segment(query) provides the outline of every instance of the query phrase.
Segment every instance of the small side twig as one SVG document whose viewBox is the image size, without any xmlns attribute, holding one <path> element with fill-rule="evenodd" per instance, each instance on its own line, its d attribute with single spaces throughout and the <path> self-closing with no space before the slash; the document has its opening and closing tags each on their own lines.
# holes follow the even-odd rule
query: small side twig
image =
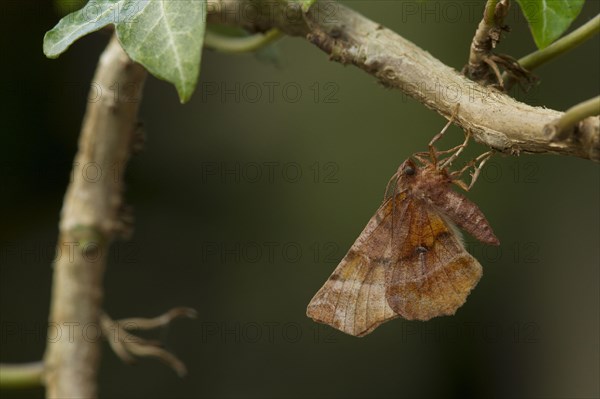
<svg viewBox="0 0 600 399">
<path fill-rule="evenodd" d="M 283 36 L 282 32 L 279 29 L 275 28 L 263 33 L 258 33 L 244 37 L 230 37 L 213 32 L 209 29 L 206 30 L 204 44 L 206 47 L 214 49 L 218 51 L 229 53 L 240 53 L 256 51 L 270 44 Z"/>
<path fill-rule="evenodd" d="M 512 57 L 504 54 L 495 54 L 493 51 L 500 41 L 502 32 L 508 31 L 508 27 L 504 24 L 504 20 L 508 13 L 510 5 L 509 0 L 488 0 L 485 9 L 484 16 L 478 27 L 471 44 L 468 64 L 463 69 L 463 73 L 472 80 L 484 85 L 493 85 L 500 89 L 504 90 L 503 79 L 499 67 L 501 67 L 508 71 L 518 80 L 530 84 L 534 82 L 535 78 Z"/>
<path fill-rule="evenodd" d="M 578 123 L 588 117 L 598 115 L 600 114 L 600 96 L 598 96 L 578 104 L 570 108 L 559 118 L 548 124 L 544 128 L 544 133 L 552 141 L 561 141 L 566 139 L 573 134 Z"/>
<path fill-rule="evenodd" d="M 507 29 L 503 24 L 510 5 L 509 0 L 488 0 L 485 7 L 484 15 L 478 27 L 471 43 L 470 50 L 469 60 L 464 72 L 471 79 L 484 84 L 489 84 L 497 74 L 494 73 L 495 65 L 494 60 L 491 60 L 492 51 L 497 45 L 501 38 L 502 31 Z"/>
<path fill-rule="evenodd" d="M 136 330 L 149 330 L 168 325 L 175 319 L 185 317 L 190 318 L 194 318 L 198 315 L 194 309 L 181 307 L 172 309 L 164 314 L 157 317 L 148 319 L 144 318 L 128 318 L 113 321 L 105 312 L 100 315 L 100 324 L 103 335 L 107 337 L 109 344 L 116 354 L 126 363 L 131 364 L 135 362 L 135 357 L 153 357 L 157 358 L 171 368 L 181 377 L 187 375 L 187 369 L 184 363 L 171 353 L 160 347 L 161 343 L 157 341 L 144 339 L 130 333 L 129 331 Z"/>
<path fill-rule="evenodd" d="M 12 389 L 27 388 L 41 386 L 43 382 L 42 378 L 44 370 L 44 363 L 41 361 L 35 362 L 19 364 L 12 364 L 0 363 L 0 387 L 3 389 Z"/>
</svg>

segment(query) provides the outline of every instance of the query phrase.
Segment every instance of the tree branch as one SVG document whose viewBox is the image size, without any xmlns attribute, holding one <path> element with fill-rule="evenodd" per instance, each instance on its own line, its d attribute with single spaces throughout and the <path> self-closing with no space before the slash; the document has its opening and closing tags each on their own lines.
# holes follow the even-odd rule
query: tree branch
<svg viewBox="0 0 600 399">
<path fill-rule="evenodd" d="M 100 58 L 94 79 L 91 96 L 95 101 L 89 103 L 84 118 L 70 183 L 65 196 L 59 228 L 59 236 L 53 281 L 47 349 L 45 355 L 47 398 L 92 398 L 97 396 L 96 377 L 100 355 L 99 345 L 101 336 L 99 319 L 103 294 L 102 283 L 108 249 L 113 237 L 125 227 L 119 217 L 122 209 L 123 171 L 129 158 L 135 135 L 138 109 L 143 85 L 147 73 L 144 68 L 130 60 L 114 36 Z"/>
<path fill-rule="evenodd" d="M 562 116 L 562 112 L 540 107 L 534 107 L 520 102 L 492 88 L 482 86 L 470 80 L 406 39 L 338 3 L 329 1 L 318 1 L 304 15 L 299 4 L 286 5 L 282 2 L 260 2 L 245 0 L 208 0 L 208 14 L 209 22 L 242 27 L 251 31 L 264 32 L 275 27 L 291 36 L 304 37 L 328 54 L 331 60 L 357 66 L 375 77 L 386 86 L 396 88 L 428 107 L 447 117 L 451 115 L 456 103 L 461 103 L 457 124 L 464 129 L 471 131 L 475 139 L 483 144 L 502 152 L 513 154 L 524 152 L 569 155 L 598 161 L 598 148 L 588 148 L 588 143 L 598 143 L 600 140 L 553 142 L 542 133 L 545 125 Z M 599 118 L 593 117 L 584 125 L 591 138 L 598 134 Z M 248 6 L 255 12 L 248 13 Z"/>
</svg>

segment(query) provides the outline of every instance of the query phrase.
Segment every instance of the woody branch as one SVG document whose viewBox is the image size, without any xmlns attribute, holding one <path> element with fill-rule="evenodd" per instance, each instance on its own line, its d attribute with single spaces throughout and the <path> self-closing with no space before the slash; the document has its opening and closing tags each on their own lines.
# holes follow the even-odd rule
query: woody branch
<svg viewBox="0 0 600 399">
<path fill-rule="evenodd" d="M 48 398 L 96 398 L 96 377 L 100 356 L 99 342 L 101 305 L 103 296 L 102 284 L 108 248 L 111 242 L 123 227 L 119 213 L 122 208 L 123 172 L 130 155 L 143 83 L 147 74 L 144 68 L 129 59 L 114 36 L 100 58 L 94 81 L 94 88 L 102 91 L 92 93 L 99 101 L 89 103 L 84 117 L 78 149 L 74 164 L 74 172 L 65 196 L 61 216 L 53 281 L 49 324 L 59 329 L 70 329 L 69 337 L 64 334 L 58 335 L 56 330 L 49 328 L 49 337 L 45 357 L 45 382 Z M 91 174 L 83 173 L 83 168 L 93 165 Z"/>
<path fill-rule="evenodd" d="M 451 115 L 457 103 L 460 103 L 460 112 L 455 123 L 470 132 L 477 141 L 496 150 L 510 154 L 529 153 L 549 153 L 573 156 L 600 161 L 600 120 L 597 116 L 589 117 L 579 123 L 568 140 L 554 141 L 543 133 L 544 126 L 560 118 L 563 112 L 522 103 L 493 88 L 484 86 L 472 81 L 401 36 L 342 5 L 332 1 L 317 1 L 304 15 L 299 4 L 286 5 L 282 2 L 239 0 L 208 0 L 208 22 L 244 27 L 250 31 L 265 32 L 275 27 L 290 36 L 303 37 L 328 54 L 330 59 L 345 64 L 352 64 L 372 75 L 386 86 L 398 89 L 426 106 L 447 117 Z"/>
</svg>

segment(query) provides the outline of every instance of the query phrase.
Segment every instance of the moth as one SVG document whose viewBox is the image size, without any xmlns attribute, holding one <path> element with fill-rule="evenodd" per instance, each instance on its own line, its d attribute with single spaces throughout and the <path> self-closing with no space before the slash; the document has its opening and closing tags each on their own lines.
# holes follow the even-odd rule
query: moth
<svg viewBox="0 0 600 399">
<path fill-rule="evenodd" d="M 458 226 L 482 242 L 491 245 L 500 245 L 485 217 L 475 204 L 451 189 L 453 183 L 467 191 L 473 186 L 481 169 L 493 152 L 484 153 L 457 171 L 449 172 L 449 167 L 465 148 L 470 136 L 467 130 L 463 144 L 444 151 L 437 151 L 433 144 L 442 137 L 453 121 L 454 115 L 445 127 L 429 142 L 429 152 L 417 153 L 402 163 L 389 182 L 381 205 L 330 277 L 312 299 L 307 307 L 307 315 L 318 322 L 324 323 L 353 336 L 364 336 L 386 321 L 399 317 L 411 320 L 428 320 L 434 317 L 454 314 L 481 278 L 482 268 L 479 262 L 465 250 Z M 469 186 L 459 178 L 470 167 L 474 168 Z"/>
</svg>

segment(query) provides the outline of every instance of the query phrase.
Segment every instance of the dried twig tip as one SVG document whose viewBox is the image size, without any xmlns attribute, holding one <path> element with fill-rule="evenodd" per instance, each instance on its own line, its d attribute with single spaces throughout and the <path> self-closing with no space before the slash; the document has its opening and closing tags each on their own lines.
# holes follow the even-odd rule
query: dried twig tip
<svg viewBox="0 0 600 399">
<path fill-rule="evenodd" d="M 144 339 L 130 333 L 129 331 L 138 330 L 150 330 L 165 326 L 171 323 L 172 320 L 183 317 L 190 318 L 197 318 L 197 313 L 195 309 L 183 307 L 174 308 L 163 314 L 154 318 L 129 318 L 113 321 L 106 313 L 102 313 L 100 317 L 101 328 L 104 335 L 106 336 L 111 347 L 117 355 L 125 362 L 129 364 L 134 363 L 137 357 L 156 357 L 176 372 L 181 378 L 187 374 L 187 370 L 184 364 L 174 355 L 161 347 L 161 342 Z"/>
</svg>

